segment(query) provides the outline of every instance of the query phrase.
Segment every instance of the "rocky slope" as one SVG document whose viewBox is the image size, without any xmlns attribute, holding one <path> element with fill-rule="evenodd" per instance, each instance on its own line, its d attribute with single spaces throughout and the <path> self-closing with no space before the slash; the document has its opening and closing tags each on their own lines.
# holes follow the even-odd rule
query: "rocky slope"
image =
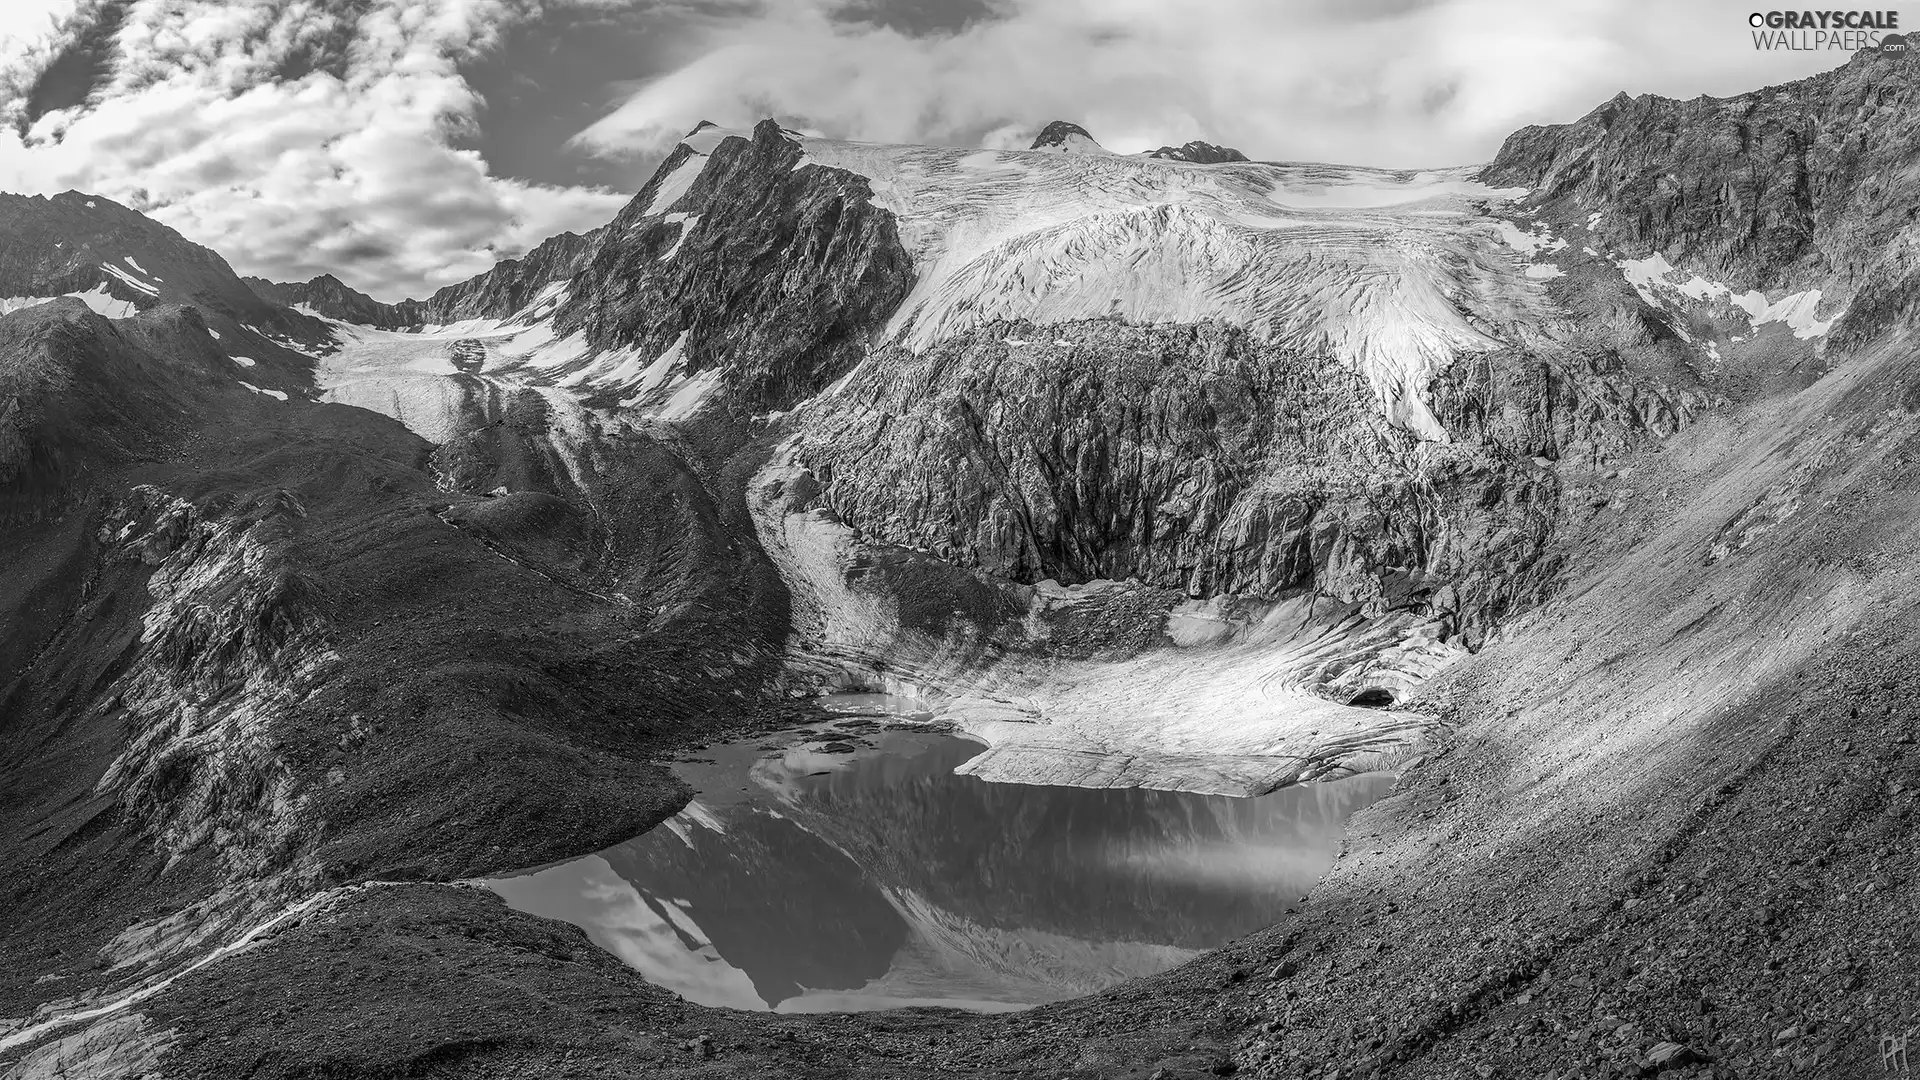
<svg viewBox="0 0 1920 1080">
<path fill-rule="evenodd" d="M 1431 173 L 834 143 L 779 129 L 694 131 L 577 267 L 482 326 L 408 335 L 337 325 L 315 381 L 388 413 L 253 394 L 201 311 L 166 307 L 114 323 L 66 300 L 0 317 L 9 516 L 0 723 L 0 859 L 9 877 L 0 1050 L 13 1075 L 519 1075 L 574 1070 L 733 1075 L 1865 1076 L 1915 974 L 1902 929 L 1911 916 L 1913 582 L 1913 162 L 1920 102 L 1905 72 L 1867 53 L 1834 73 L 1729 100 L 1619 99 L 1574 124 L 1519 132 L 1486 170 Z M 1355 827 L 1349 856 L 1285 922 L 1166 975 L 1010 1018 L 923 1011 L 811 1019 L 706 1012 L 671 998 L 570 933 L 467 889 L 364 881 L 443 879 L 581 854 L 661 819 L 683 795 L 650 761 L 681 741 L 756 721 L 791 692 L 914 681 L 1030 779 L 1037 762 L 1104 762 L 1063 780 L 1252 789 L 1378 751 L 1396 723 L 1440 740 Z M 428 425 L 392 387 L 424 380 L 461 389 Z M 211 946 L 266 926 L 256 944 L 153 989 Z M 86 1015 L 144 983 L 147 997 Z"/>
<path fill-rule="evenodd" d="M 185 240 L 175 231 L 110 200 L 70 191 L 49 198 L 0 194 L 0 227 L 10 239 L 0 263 L 0 298 L 8 311 L 24 305 L 25 299 L 79 293 L 94 309 L 111 308 L 119 316 L 169 303 L 194 305 L 209 316 L 279 328 L 287 313 L 250 292 L 216 253 Z"/>
<path fill-rule="evenodd" d="M 78 299 L 94 311 L 117 319 L 175 304 L 193 307 L 223 351 L 248 372 L 249 383 L 281 393 L 304 393 L 311 388 L 311 362 L 301 351 L 330 341 L 323 323 L 255 295 L 216 252 L 186 240 L 172 229 L 105 198 L 69 191 L 49 198 L 0 193 L 0 230 L 9 240 L 0 256 L 0 314 L 38 305 L 63 295 Z"/>
<path fill-rule="evenodd" d="M 3 588 L 7 632 L 0 658 L 0 861 L 9 867 L 0 951 L 27 959 L 0 983 L 0 1041 L 10 1047 L 39 1021 L 152 986 L 289 904 L 338 882 L 390 876 L 442 878 L 509 869 L 628 837 L 671 811 L 685 790 L 649 759 L 711 727 L 750 724 L 777 676 L 784 610 L 764 564 L 726 540 L 729 509 L 656 440 L 625 434 L 560 457 L 539 395 L 511 403 L 487 437 L 437 448 L 372 412 L 257 393 L 194 308 L 167 306 L 112 322 L 65 298 L 0 317 L 0 385 L 6 415 Z M 436 482 L 449 475 L 487 491 L 512 483 L 514 496 L 495 500 Z"/>
<path fill-rule="evenodd" d="M 1915 124 L 1910 87 L 1885 77 L 1884 65 L 1856 62 L 1827 77 L 1724 99 L 1702 97 L 1683 102 L 1624 93 L 1569 126 L 1524 129 L 1509 137 L 1485 174 L 1489 182 L 1531 184 L 1533 202 L 1544 209 L 1572 205 L 1608 208 L 1591 231 L 1605 245 L 1634 255 L 1658 250 L 1674 265 L 1705 278 L 1768 291 L 1820 290 L 1825 305 L 1895 305 L 1884 316 L 1865 311 L 1848 320 L 1856 342 L 1878 334 L 1914 291 L 1897 237 L 1912 223 L 1902 181 Z"/>
</svg>

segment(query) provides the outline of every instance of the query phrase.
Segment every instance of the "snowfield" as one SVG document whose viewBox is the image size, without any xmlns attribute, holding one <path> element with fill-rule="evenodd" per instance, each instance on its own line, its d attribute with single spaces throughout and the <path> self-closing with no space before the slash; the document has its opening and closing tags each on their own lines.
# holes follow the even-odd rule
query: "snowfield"
<svg viewBox="0 0 1920 1080">
<path fill-rule="evenodd" d="M 1784 323 L 1797 338 L 1804 340 L 1825 335 L 1842 314 L 1838 311 L 1824 319 L 1817 317 L 1823 291 L 1815 289 L 1789 294 L 1771 302 L 1760 290 L 1737 290 L 1729 285 L 1686 273 L 1673 267 L 1660 253 L 1656 252 L 1643 259 L 1623 259 L 1615 263 L 1644 301 L 1657 307 L 1675 295 L 1697 302 L 1723 300 L 1742 310 L 1755 330 L 1771 323 Z"/>
<path fill-rule="evenodd" d="M 63 294 L 81 301 L 98 314 L 113 319 L 127 318 L 137 314 L 138 308 L 132 301 L 124 300 L 112 295 L 106 285 L 102 284 L 89 291 Z M 0 297 L 0 315 L 50 302 L 61 297 Z"/>
<path fill-rule="evenodd" d="M 1144 324 L 1220 321 L 1247 328 L 1260 338 L 1334 356 L 1370 381 L 1389 419 L 1429 440 L 1447 439 L 1425 399 L 1425 386 L 1458 356 L 1502 345 L 1475 324 L 1512 320 L 1534 303 L 1516 259 L 1472 204 L 1508 202 L 1525 191 L 1490 189 L 1471 180 L 1472 169 L 1406 172 L 1305 164 L 1235 163 L 1204 165 L 1131 156 L 897 146 L 802 138 L 805 162 L 844 169 L 869 178 L 876 203 L 896 215 L 920 279 L 885 335 L 917 351 L 990 321 L 1023 319 L 1046 325 L 1110 316 Z"/>
</svg>

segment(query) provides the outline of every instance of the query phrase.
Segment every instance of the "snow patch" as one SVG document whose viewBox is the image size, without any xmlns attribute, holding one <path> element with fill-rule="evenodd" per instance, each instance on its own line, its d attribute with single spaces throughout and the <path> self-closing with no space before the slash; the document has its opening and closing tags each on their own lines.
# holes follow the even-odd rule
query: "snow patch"
<svg viewBox="0 0 1920 1080">
<path fill-rule="evenodd" d="M 1745 312 L 1755 330 L 1769 323 L 1783 323 L 1801 340 L 1825 335 L 1842 314 L 1837 312 L 1825 319 L 1818 318 L 1817 310 L 1822 296 L 1820 289 L 1805 290 L 1771 301 L 1759 290 L 1736 291 L 1729 285 L 1690 274 L 1681 279 L 1683 272 L 1672 266 L 1657 250 L 1645 259 L 1619 261 L 1615 264 L 1645 302 L 1653 306 L 1661 304 L 1658 290 L 1674 293 L 1693 301 L 1725 300 Z"/>
<path fill-rule="evenodd" d="M 579 359 L 588 352 L 584 329 L 562 338 L 556 338 L 550 323 L 544 323 L 526 331 L 512 339 L 511 347 L 528 350 L 519 358 L 531 365 L 541 367 L 557 367 Z"/>
<path fill-rule="evenodd" d="M 621 401 L 622 408 L 636 408 L 656 400 L 675 377 L 679 375 L 684 356 L 684 348 L 690 332 L 683 330 L 662 354 L 638 373 L 637 383 L 632 387 L 632 394 Z"/>
<path fill-rule="evenodd" d="M 1821 290 L 1815 289 L 1791 294 L 1766 305 L 1756 315 L 1748 302 L 1741 305 L 1748 310 L 1755 328 L 1774 321 L 1784 323 L 1792 330 L 1797 338 L 1804 340 L 1826 334 L 1840 317 L 1839 311 L 1825 320 L 1817 318 L 1817 309 L 1822 295 Z M 1758 296 L 1763 300 L 1765 295 L 1750 291 L 1743 300 Z"/>
<path fill-rule="evenodd" d="M 1533 279 L 1551 279 L 1564 276 L 1564 271 L 1558 266 L 1548 263 L 1534 263 L 1528 265 L 1525 270 L 1526 276 Z"/>
<path fill-rule="evenodd" d="M 1566 240 L 1552 237 L 1545 223 L 1535 223 L 1530 230 L 1523 231 L 1510 221 L 1501 220 L 1498 225 L 1502 240 L 1512 249 L 1522 254 L 1531 255 L 1540 252 L 1550 253 L 1568 247 Z"/>
<path fill-rule="evenodd" d="M 0 297 L 0 315 L 41 305 L 50 302 L 58 297 Z"/>
<path fill-rule="evenodd" d="M 527 305 L 509 320 L 509 324 L 531 324 L 549 317 L 570 298 L 571 279 L 547 283 Z"/>
<path fill-rule="evenodd" d="M 683 213 L 669 213 L 663 218 L 666 222 L 681 225 L 681 231 L 670 248 L 660 256 L 661 262 L 671 259 L 700 221 L 700 215 Z"/>
<path fill-rule="evenodd" d="M 673 422 L 688 419 L 698 411 L 721 385 L 720 370 L 711 368 L 701 372 L 683 384 L 656 414 L 656 418 L 665 422 Z"/>
<path fill-rule="evenodd" d="M 650 217 L 668 210 L 688 192 L 703 170 L 708 160 L 710 151 L 693 148 L 689 140 L 688 145 L 694 151 L 662 180 L 641 217 Z"/>
<path fill-rule="evenodd" d="M 251 368 L 257 365 L 255 359 L 240 355 L 232 355 L 228 358 L 236 364 L 246 368 Z"/>
<path fill-rule="evenodd" d="M 109 263 L 102 263 L 101 268 L 116 279 L 134 289 L 151 297 L 157 296 L 158 291 L 156 287 Z"/>
<path fill-rule="evenodd" d="M 134 303 L 114 296 L 108 290 L 104 283 L 87 292 L 62 294 L 65 296 L 80 300 L 96 313 L 111 319 L 119 319 L 133 316 L 138 310 Z M 62 297 L 0 297 L 0 315 L 45 304 Z"/>
<path fill-rule="evenodd" d="M 253 392 L 275 398 L 282 401 L 289 400 L 286 392 L 273 389 L 259 387 L 243 381 L 239 384 Z"/>
</svg>

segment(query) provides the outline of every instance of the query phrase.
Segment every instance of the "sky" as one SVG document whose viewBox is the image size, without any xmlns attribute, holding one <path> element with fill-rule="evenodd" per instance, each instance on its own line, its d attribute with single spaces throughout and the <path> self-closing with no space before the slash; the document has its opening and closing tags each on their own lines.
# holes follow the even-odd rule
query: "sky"
<svg viewBox="0 0 1920 1080">
<path fill-rule="evenodd" d="M 590 229 L 613 217 L 679 137 L 701 120 L 744 126 L 771 115 L 794 129 L 852 139 L 1022 148 L 1050 119 L 1075 120 L 1120 153 L 1200 139 L 1236 147 L 1256 159 L 1327 161 L 1404 168 L 1484 162 L 1517 126 L 1571 121 L 1618 92 L 1727 95 L 1808 75 L 1846 61 L 1847 52 L 1756 51 L 1746 20 L 1754 5 L 1720 0 L 857 0 L 0 0 L 0 190 L 50 194 L 72 188 L 122 201 L 222 253 L 240 273 L 299 281 L 327 271 L 383 300 L 422 295 L 480 272 L 560 231 Z"/>
</svg>

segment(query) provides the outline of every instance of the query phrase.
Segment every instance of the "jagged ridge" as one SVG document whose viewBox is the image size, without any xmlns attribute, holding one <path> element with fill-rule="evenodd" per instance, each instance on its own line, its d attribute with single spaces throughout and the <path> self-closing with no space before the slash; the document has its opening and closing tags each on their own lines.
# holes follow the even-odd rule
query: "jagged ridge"
<svg viewBox="0 0 1920 1080">
<path fill-rule="evenodd" d="M 540 291 L 552 283 L 569 279 L 581 267 L 603 230 L 594 230 L 584 235 L 568 232 L 549 237 L 519 259 L 503 259 L 488 270 L 465 281 L 444 287 L 424 300 L 407 299 L 395 304 L 384 303 L 348 286 L 329 273 L 302 283 L 276 283 L 252 276 L 243 280 L 259 296 L 290 307 L 303 306 L 324 317 L 384 329 L 399 329 L 487 318 L 503 318 L 526 307 Z"/>
</svg>

